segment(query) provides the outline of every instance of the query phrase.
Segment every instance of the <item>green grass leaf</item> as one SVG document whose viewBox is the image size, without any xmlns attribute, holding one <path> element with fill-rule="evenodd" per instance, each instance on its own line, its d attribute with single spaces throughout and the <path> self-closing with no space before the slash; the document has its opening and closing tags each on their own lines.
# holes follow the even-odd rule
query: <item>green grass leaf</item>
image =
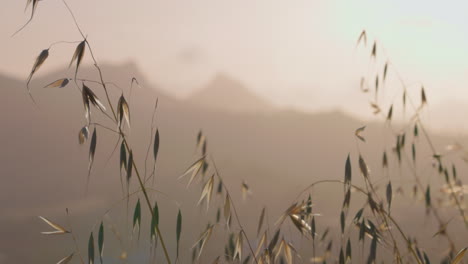
<svg viewBox="0 0 468 264">
<path fill-rule="evenodd" d="M 75 74 L 75 78 L 76 80 L 77 73 L 82 60 L 84 56 L 85 50 L 86 40 L 81 41 L 76 48 L 71 61 L 70 62 L 69 67 L 72 65 L 75 60 L 76 60 L 76 67 Z"/>
<path fill-rule="evenodd" d="M 43 49 L 37 58 L 34 64 L 27 81 L 27 88 L 28 86 L 29 87 L 29 84 L 33 76 L 37 71 L 43 64 L 48 57 L 49 55 L 49 49 L 45 49 L 44 51 Z M 28 87 L 28 90 L 28 91 L 31 90 Z"/>
<path fill-rule="evenodd" d="M 392 192 L 392 185 L 390 181 L 389 182 L 387 185 L 386 192 L 386 197 L 388 205 L 388 210 L 390 213 L 390 208 L 391 206 L 393 193 Z"/>
<path fill-rule="evenodd" d="M 94 241 L 93 234 L 92 231 L 89 238 L 88 247 L 88 264 L 94 264 L 95 253 L 94 250 Z"/>
<path fill-rule="evenodd" d="M 159 222 L 159 210 L 157 202 L 156 201 L 153 210 L 153 212 L 151 222 L 151 226 L 150 239 L 153 240 L 157 241 L 156 236 L 156 226 L 158 226 Z"/>
<path fill-rule="evenodd" d="M 351 166 L 350 155 L 348 154 L 345 165 L 345 185 L 349 187 L 350 183 L 351 185 L 352 174 L 352 170 Z"/>
<path fill-rule="evenodd" d="M 130 180 L 132 176 L 133 166 L 133 153 L 130 149 L 129 154 L 129 156 L 127 164 L 127 188 L 129 188 L 129 186 Z"/>
<path fill-rule="evenodd" d="M 104 228 L 102 220 L 101 222 L 98 235 L 98 239 L 99 255 L 101 264 L 103 263 L 102 256 L 103 256 L 104 242 Z"/>
<path fill-rule="evenodd" d="M 125 145 L 123 141 L 122 141 L 120 149 L 120 170 L 124 169 L 126 172 L 127 168 L 127 154 Z"/>
<path fill-rule="evenodd" d="M 181 210 L 179 209 L 177 217 L 176 232 L 177 250 L 177 258 L 179 255 L 179 245 L 180 239 L 182 228 L 182 217 Z"/>
<path fill-rule="evenodd" d="M 159 130 L 156 130 L 154 141 L 153 152 L 154 159 L 156 162 L 157 158 L 159 149 L 160 139 Z"/>
<path fill-rule="evenodd" d="M 133 221 L 133 229 L 135 229 L 136 225 L 138 228 L 138 240 L 140 236 L 141 217 L 141 209 L 140 200 L 138 199 L 137 203 L 134 210 Z"/>
</svg>

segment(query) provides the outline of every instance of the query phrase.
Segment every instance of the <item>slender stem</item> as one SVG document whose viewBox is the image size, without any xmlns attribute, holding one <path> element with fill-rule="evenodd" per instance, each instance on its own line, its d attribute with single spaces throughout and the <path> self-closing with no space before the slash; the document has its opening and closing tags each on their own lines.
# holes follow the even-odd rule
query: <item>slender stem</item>
<svg viewBox="0 0 468 264">
<path fill-rule="evenodd" d="M 157 109 L 158 103 L 158 99 L 156 99 L 155 105 L 152 116 L 151 123 L 151 127 L 150 140 L 147 150 L 145 160 L 144 182 L 146 183 L 147 171 L 147 161 L 149 154 L 151 146 L 152 141 L 154 136 L 154 119 Z M 153 171 L 152 175 L 154 173 L 156 164 L 156 160 L 154 160 Z M 133 86 L 133 80 L 132 78 L 132 82 L 131 86 Z M 153 180 L 153 184 L 154 186 L 154 182 Z"/>
<path fill-rule="evenodd" d="M 405 234 L 402 229 L 393 217 L 391 217 L 389 213 L 384 210 L 383 208 L 379 208 L 379 211 L 383 214 L 390 219 L 390 220 L 397 228 L 400 234 L 406 242 L 408 246 L 408 247 L 416 260 L 418 264 L 422 264 L 422 263 L 414 249 L 411 245 L 411 241 L 409 240 Z M 344 184 L 346 183 L 340 180 L 321 180 L 313 183 L 308 186 L 302 191 L 299 194 L 294 200 L 294 201 L 298 199 L 301 196 L 308 190 L 316 185 L 324 183 L 335 183 Z M 365 191 L 365 190 L 358 186 L 352 184 L 350 185 L 361 193 L 367 196 L 369 195 L 369 193 Z"/>
<path fill-rule="evenodd" d="M 391 230 L 392 229 L 388 229 L 390 236 L 394 245 L 394 249 L 396 250 L 397 257 L 400 257 L 400 251 L 397 245 L 396 240 Z M 365 181 L 367 181 L 370 188 L 374 195 L 380 200 L 381 200 L 378 196 L 378 195 L 373 185 L 369 179 L 365 177 Z M 386 217 L 382 213 L 379 209 L 379 213 L 383 215 L 382 216 L 382 218 L 387 228 L 388 227 L 390 226 L 388 222 Z M 389 210 L 388 215 L 390 215 L 390 212 Z M 390 210 L 390 207 L 389 209 Z"/>
<path fill-rule="evenodd" d="M 430 147 L 434 155 L 437 153 L 433 143 L 429 136 L 427 131 L 421 121 L 419 115 L 423 105 L 416 107 L 412 101 L 410 97 L 408 97 L 408 99 L 415 112 L 414 117 L 417 121 L 418 124 L 426 139 L 426 140 Z M 394 69 L 396 73 L 398 78 L 402 85 L 405 92 L 406 92 L 407 88 L 405 87 L 407 87 L 401 75 L 397 70 L 395 66 Z M 454 198 L 461 213 L 463 217 L 465 225 L 468 227 L 468 220 L 464 217 L 464 213 L 456 196 Z"/>
<path fill-rule="evenodd" d="M 417 186 L 421 192 L 424 192 L 424 188 L 415 168 L 412 165 L 410 161 L 405 152 L 403 152 L 403 156 L 408 165 L 408 167 L 411 170 Z M 432 213 L 435 217 L 439 225 L 439 226 L 443 226 L 444 222 L 437 209 L 433 206 L 429 206 L 428 208 Z M 449 235 L 447 230 L 444 234 L 448 242 L 451 249 L 455 251 L 455 245 L 451 237 Z"/>
<path fill-rule="evenodd" d="M 101 127 L 117 134 L 119 135 L 121 134 L 117 131 L 113 129 L 99 123 L 94 122 L 90 122 L 92 123 L 89 123 L 89 125 L 93 125 Z"/>
<path fill-rule="evenodd" d="M 422 131 L 427 142 L 434 156 L 437 152 L 426 130 L 419 117 L 422 108 L 423 110 L 422 105 L 417 108 L 409 96 L 408 101 L 415 112 L 411 120 L 416 120 L 415 122 L 417 123 Z M 424 188 L 417 174 L 416 168 L 414 166 L 409 160 L 407 156 L 405 151 L 403 151 L 404 156 L 407 163 L 415 179 L 417 186 L 421 192 L 424 192 Z M 430 205 L 429 209 L 433 214 L 441 227 L 445 223 L 441 218 L 436 208 Z M 407 86 L 404 81 L 401 75 L 394 66 L 393 68 L 403 88 L 403 92 L 407 93 Z M 447 239 L 452 252 L 455 248 L 453 241 L 447 232 L 445 232 L 444 235 Z M 391 123 L 389 123 L 389 127 L 393 134 L 396 135 L 398 134 L 392 127 Z M 468 219 L 464 219 L 465 224 L 468 228 Z M 461 206 L 458 206 L 459 203 L 457 203 L 458 208 L 461 213 L 462 211 Z M 386 117 L 385 114 L 381 113 L 385 121 Z M 409 126 L 409 125 L 403 129 L 406 130 Z M 455 196 L 456 203 L 458 199 L 457 200 Z M 462 212 L 462 216 L 465 214 Z"/>
<path fill-rule="evenodd" d="M 402 152 L 402 156 L 407 164 L 408 167 L 411 171 L 417 186 L 421 192 L 424 192 L 424 187 L 418 175 L 414 164 L 409 160 L 408 156 L 404 150 Z M 433 214 L 441 227 L 444 223 L 436 207 L 430 206 L 428 208 Z M 450 247 L 453 251 L 456 248 L 453 241 L 447 232 L 445 232 L 444 235 L 446 237 Z M 418 115 L 420 108 L 416 109 L 413 104 L 410 99 L 408 99 L 411 103 L 416 112 L 415 116 L 418 118 L 418 124 L 424 132 L 425 130 L 419 119 Z M 434 155 L 436 153 L 435 149 L 429 137 L 427 132 L 425 132 L 425 136 L 427 141 L 428 141 L 430 146 Z M 389 127 L 391 131 L 395 136 L 398 134 L 389 122 Z M 383 114 L 384 119 L 387 117 Z"/>
<path fill-rule="evenodd" d="M 66 208 L 67 219 L 70 231 L 70 233 L 74 242 L 76 250 L 77 253 L 80 258 L 81 263 L 84 264 L 85 264 L 84 260 L 79 249 L 77 239 L 73 231 L 68 208 Z"/>
<path fill-rule="evenodd" d="M 465 214 L 460 202 L 457 196 L 453 194 L 453 189 L 452 185 L 449 180 L 449 182 L 448 183 L 452 192 L 454 200 L 455 200 L 457 207 L 462 217 L 466 228 L 468 228 L 468 220 L 465 216 Z M 423 133 L 426 138 L 426 139 L 429 144 L 434 156 L 437 153 L 434 147 L 431 139 L 430 139 L 428 134 L 425 128 L 421 123 L 422 122 L 418 122 Z M 418 119 L 419 121 L 419 117 L 418 115 Z"/>
<path fill-rule="evenodd" d="M 93 53 L 92 48 L 89 42 L 85 37 L 79 26 L 75 17 L 72 11 L 68 5 L 65 0 L 62 0 L 72 17 L 78 30 L 82 36 L 85 40 L 91 55 L 93 62 L 94 60 L 94 65 L 98 71 L 100 80 L 106 96 L 109 105 L 111 110 L 114 117 L 115 123 L 117 123 L 117 116 L 115 111 L 112 105 L 107 88 L 105 81 L 104 81 L 102 72 Z M 135 170 L 139 184 L 141 188 L 143 193 L 150 212 L 154 218 L 154 215 L 147 191 L 143 183 L 137 166 L 134 159 L 133 162 L 133 166 Z M 161 243 L 165 256 L 167 263 L 171 264 L 171 262 L 164 240 L 162 235 L 158 226 L 156 224 L 155 228 Z M 122 137 L 124 143 L 127 150 L 130 151 L 130 148 L 125 135 L 119 126 L 119 131 Z"/>
<path fill-rule="evenodd" d="M 154 214 L 145 185 L 143 183 L 135 161 L 134 159 L 133 161 L 133 166 L 137 175 L 137 177 L 138 181 L 143 193 L 147 204 L 150 211 L 152 215 L 154 218 Z M 157 224 L 155 227 L 163 249 L 168 264 L 171 264 L 171 262 L 165 243 L 159 228 Z M 124 138 L 123 138 L 126 148 L 129 149 L 129 147 L 126 139 Z"/>
<path fill-rule="evenodd" d="M 64 43 L 69 44 L 79 43 L 81 41 L 58 41 L 56 42 L 55 42 L 51 44 L 50 43 L 49 49 L 58 44 L 66 44 Z"/>
<path fill-rule="evenodd" d="M 236 220 L 241 230 L 241 232 L 244 236 L 247 242 L 249 249 L 250 250 L 256 264 L 257 263 L 258 264 L 258 261 L 255 255 L 253 248 L 247 235 L 245 232 L 244 228 L 242 225 L 237 212 L 236 208 L 234 204 L 231 196 L 218 170 L 215 162 L 213 157 L 210 154 L 210 159 L 212 160 L 214 168 L 216 172 L 216 174 L 223 186 L 229 199 L 230 199 Z"/>
<path fill-rule="evenodd" d="M 86 82 L 94 83 L 97 84 L 102 85 L 102 82 L 88 79 L 76 78 L 77 79 L 73 79 L 76 80 Z M 123 89 L 118 85 L 113 82 L 105 82 L 106 86 L 108 84 L 112 85 L 118 89 L 123 92 Z"/>
</svg>

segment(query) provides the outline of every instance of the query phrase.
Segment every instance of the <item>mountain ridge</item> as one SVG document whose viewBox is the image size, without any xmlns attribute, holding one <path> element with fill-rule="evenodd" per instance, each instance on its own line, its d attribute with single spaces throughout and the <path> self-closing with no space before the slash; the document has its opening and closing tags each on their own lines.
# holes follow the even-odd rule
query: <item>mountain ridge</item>
<svg viewBox="0 0 468 264">
<path fill-rule="evenodd" d="M 234 112 L 271 112 L 277 110 L 277 107 L 271 103 L 257 95 L 242 82 L 223 72 L 219 72 L 209 81 L 203 86 L 191 94 L 186 100 L 191 103 L 205 107 L 216 109 L 221 109 Z"/>
</svg>

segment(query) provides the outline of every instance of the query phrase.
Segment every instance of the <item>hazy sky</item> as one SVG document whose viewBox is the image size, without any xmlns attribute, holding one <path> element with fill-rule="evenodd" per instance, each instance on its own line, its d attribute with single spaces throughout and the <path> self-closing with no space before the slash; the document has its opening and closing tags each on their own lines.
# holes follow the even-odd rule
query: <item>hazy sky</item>
<svg viewBox="0 0 468 264">
<path fill-rule="evenodd" d="M 133 59 L 150 79 L 171 93 L 182 96 L 199 87 L 221 70 L 244 82 L 255 92 L 277 103 L 313 110 L 335 107 L 339 107 L 356 112 L 367 108 L 368 97 L 359 94 L 359 80 L 362 73 L 371 72 L 375 65 L 369 66 L 369 50 L 374 37 L 408 83 L 424 82 L 432 104 L 457 101 L 468 104 L 467 82 L 468 77 L 468 21 L 466 1 L 414 1 L 396 0 L 387 1 L 363 0 L 344 1 L 332 0 L 202 0 L 198 1 L 180 0 L 68 0 L 89 40 L 93 45 L 99 61 L 122 62 Z M 30 10 L 24 13 L 25 1 L 4 0 L 0 13 L 0 40 L 2 44 L 0 70 L 26 79 L 36 56 L 52 42 L 60 40 L 81 40 L 61 0 L 41 0 L 33 23 L 13 39 L 9 36 L 28 19 Z M 48 63 L 40 71 L 67 65 L 74 50 L 74 45 L 65 44 L 52 48 Z M 363 28 L 368 32 L 368 47 L 355 49 L 356 40 Z M 389 90 L 387 94 L 391 99 L 397 96 L 396 91 Z M 419 84 L 411 87 L 419 92 Z M 377 56 L 383 59 L 382 48 Z M 397 85 L 389 81 L 388 86 Z"/>
</svg>

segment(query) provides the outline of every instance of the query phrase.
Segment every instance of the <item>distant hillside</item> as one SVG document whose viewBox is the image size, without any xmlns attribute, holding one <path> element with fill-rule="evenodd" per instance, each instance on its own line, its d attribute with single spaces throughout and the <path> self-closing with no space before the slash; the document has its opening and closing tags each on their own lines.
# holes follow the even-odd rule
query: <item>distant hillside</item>
<svg viewBox="0 0 468 264">
<path fill-rule="evenodd" d="M 395 140 L 380 123 L 366 124 L 341 112 L 317 113 L 313 114 L 293 111 L 277 111 L 267 116 L 256 112 L 238 112 L 247 109 L 272 109 L 271 105 L 248 92 L 243 85 L 222 75 L 215 78 L 206 89 L 189 100 L 206 99 L 210 102 L 224 100 L 225 105 L 206 107 L 181 101 L 160 93 L 156 87 L 146 82 L 134 66 L 128 64 L 117 66 L 103 65 L 104 77 L 122 87 L 125 95 L 129 95 L 130 78 L 136 75 L 143 87 L 134 87 L 131 100 L 129 99 L 132 127 L 128 133 L 138 167 L 143 175 L 145 170 L 144 160 L 150 139 L 151 120 L 155 99 L 160 98 L 155 120 L 161 137 L 155 188 L 167 195 L 151 195 L 151 199 L 157 199 L 162 217 L 160 225 L 168 235 L 174 227 L 174 221 L 179 205 L 186 219 L 197 219 L 197 221 L 184 220 L 181 248 L 189 249 L 209 221 L 213 221 L 219 203 L 214 202 L 208 213 L 196 206 L 201 190 L 195 184 L 187 190 L 185 183 L 176 179 L 198 156 L 194 154 L 196 135 L 201 128 L 207 137 L 208 150 L 216 161 L 218 168 L 231 192 L 248 233 L 255 233 L 258 213 L 266 205 L 272 222 L 289 206 L 292 199 L 307 185 L 319 179 L 343 179 L 345 158 L 350 152 L 353 165 L 353 183 L 358 184 L 362 181 L 357 164 L 358 150 L 366 158 L 374 179 L 382 186 L 388 182 L 381 169 L 381 159 L 385 144 L 390 145 Z M 36 216 L 47 216 L 59 223 L 66 223 L 65 208 L 70 208 L 73 218 L 73 229 L 79 231 L 81 247 L 86 248 L 86 236 L 108 207 L 121 197 L 118 151 L 110 157 L 118 138 L 114 133 L 99 127 L 95 162 L 92 172 L 89 192 L 85 196 L 85 184 L 87 175 L 89 142 L 82 146 L 78 144 L 78 131 L 86 124 L 81 96 L 72 84 L 64 88 L 41 88 L 46 84 L 63 77 L 68 72 L 57 72 L 32 80 L 33 92 L 40 109 L 34 107 L 27 94 L 24 80 L 17 80 L 0 74 L 0 98 L 6 98 L 0 115 L 2 148 L 0 162 L 2 170 L 0 198 L 0 235 L 0 255 L 6 259 L 4 263 L 55 263 L 74 246 L 39 234 L 47 228 Z M 338 216 L 344 190 L 334 185 L 324 185 L 313 190 L 314 209 L 323 215 L 319 220 L 320 231 L 326 225 L 339 226 Z M 410 230 L 415 234 L 426 233 L 431 235 L 438 230 L 421 231 L 424 212 L 410 211 L 416 202 L 408 202 L 408 197 L 396 197 L 391 214 L 403 222 L 404 230 Z M 400 175 L 395 156 L 387 149 L 392 170 L 392 182 L 395 189 L 403 182 L 406 192 L 412 188 L 410 175 Z M 418 145 L 418 158 L 425 161 L 420 163 L 425 173 L 422 181 L 432 184 L 443 179 L 437 175 L 430 175 L 429 150 Z M 248 203 L 242 203 L 240 186 L 243 179 L 250 185 L 253 194 Z M 223 251 L 222 243 L 210 243 L 206 252 L 210 260 Z M 116 126 L 93 109 L 94 120 L 111 128 Z M 453 141 L 446 137 L 433 137 L 434 144 L 440 149 Z M 368 125 L 363 134 L 367 143 L 359 142 L 354 135 L 355 128 Z M 83 67 L 78 76 L 96 79 L 93 67 Z M 105 102 L 102 88 L 95 84 L 90 84 L 90 88 Z M 111 98 L 115 107 L 121 91 L 111 87 Z M 123 211 L 111 212 L 110 218 L 117 224 L 125 222 L 118 217 Z M 184 250 L 180 263 L 189 263 L 189 252 Z M 459 174 L 466 183 L 466 168 L 460 166 Z M 302 248 L 305 258 L 311 257 L 309 248 Z M 112 245 L 108 244 L 106 253 L 118 256 L 119 252 L 110 252 Z M 175 240 L 169 240 L 168 245 L 173 253 Z M 423 246 L 433 246 L 438 240 L 433 239 Z M 137 184 L 133 179 L 130 189 L 136 189 Z M 16 249 L 28 248 L 28 255 Z M 116 243 L 111 234 L 107 243 Z M 148 162 L 148 171 L 152 170 L 152 163 Z M 464 137 L 459 143 L 467 144 Z M 409 133 L 406 140 L 411 141 Z"/>
<path fill-rule="evenodd" d="M 226 110 L 234 112 L 268 112 L 274 110 L 275 108 L 272 104 L 250 91 L 246 85 L 239 81 L 223 73 L 219 73 L 208 83 L 203 87 L 194 92 L 187 100 L 189 102 L 201 106 L 210 108 Z"/>
</svg>

